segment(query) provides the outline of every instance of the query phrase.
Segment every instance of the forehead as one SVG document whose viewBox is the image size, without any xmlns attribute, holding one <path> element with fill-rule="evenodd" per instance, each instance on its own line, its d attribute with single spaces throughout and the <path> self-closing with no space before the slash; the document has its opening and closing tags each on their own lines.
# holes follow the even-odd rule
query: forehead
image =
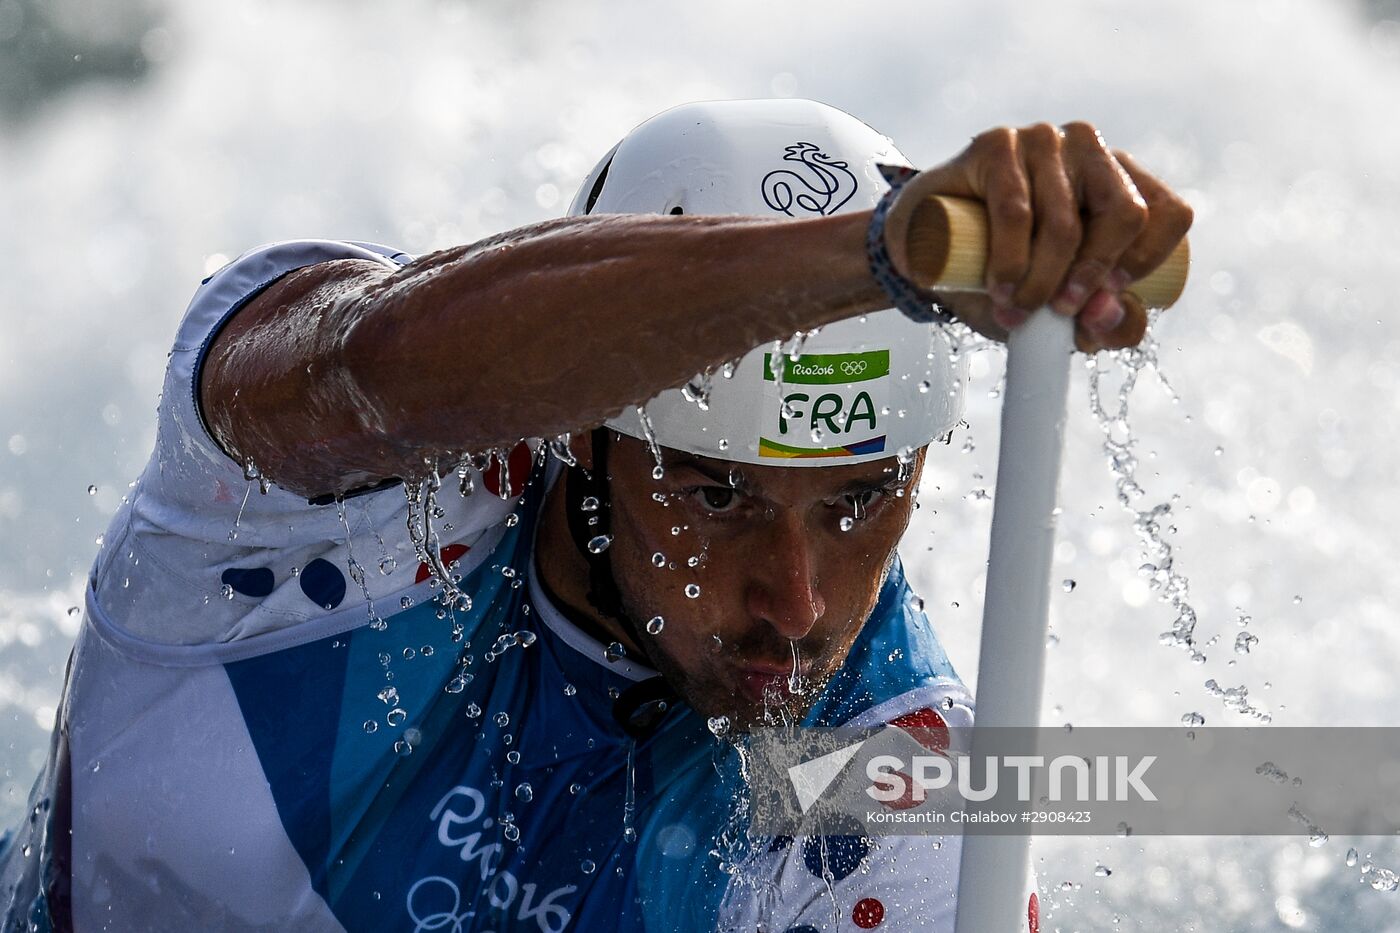
<svg viewBox="0 0 1400 933">
<path fill-rule="evenodd" d="M 733 485 L 750 494 L 778 499 L 818 497 L 841 494 L 855 488 L 881 486 L 900 476 L 900 465 L 896 457 L 838 466 L 802 467 L 756 465 L 695 455 L 672 448 L 660 447 L 661 461 L 666 471 L 666 480 L 710 482 L 720 485 Z M 640 460 L 648 482 L 654 458 L 643 442 L 627 436 L 614 435 L 614 441 L 627 462 L 634 464 Z M 926 447 L 917 452 L 911 475 L 916 475 L 923 462 Z"/>
</svg>

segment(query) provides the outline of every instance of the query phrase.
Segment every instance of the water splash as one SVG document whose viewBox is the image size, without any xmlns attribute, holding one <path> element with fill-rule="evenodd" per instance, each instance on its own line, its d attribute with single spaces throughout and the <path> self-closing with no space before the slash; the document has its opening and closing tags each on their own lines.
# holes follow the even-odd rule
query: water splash
<svg viewBox="0 0 1400 933">
<path fill-rule="evenodd" d="M 1150 586 L 1157 592 L 1159 600 L 1168 604 L 1175 613 L 1171 629 L 1159 637 L 1160 643 L 1183 650 L 1195 664 L 1206 659 L 1196 644 L 1195 635 L 1198 613 L 1191 601 L 1188 579 L 1175 568 L 1173 546 L 1164 537 L 1164 522 L 1178 500 L 1176 496 L 1141 510 L 1135 504 L 1146 495 L 1137 478 L 1137 442 L 1129 417 L 1129 400 L 1140 376 L 1145 373 L 1153 373 L 1172 399 L 1180 399 L 1158 368 L 1156 343 L 1150 326 L 1139 347 L 1088 357 L 1090 409 L 1103 435 L 1103 446 L 1115 484 L 1116 497 L 1121 507 L 1133 517 L 1132 528 L 1139 541 Z M 1100 364 L 1104 356 L 1120 364 L 1122 379 L 1113 395 L 1114 407 L 1108 408 L 1105 380 L 1108 368 Z"/>
<path fill-rule="evenodd" d="M 235 522 L 228 535 L 228 540 L 232 542 L 237 540 L 241 524 L 241 519 L 247 504 L 253 485 L 253 481 L 257 476 L 255 468 L 252 467 L 252 462 L 248 461 L 248 468 L 254 470 L 254 476 L 249 478 L 249 482 L 245 489 L 245 493 L 235 518 Z"/>
<path fill-rule="evenodd" d="M 661 480 L 664 475 L 664 470 L 660 445 L 657 442 L 653 425 L 643 406 L 637 406 L 636 410 L 641 424 L 645 442 L 655 464 L 652 474 L 653 480 Z"/>
<path fill-rule="evenodd" d="M 352 543 L 353 537 L 349 524 L 344 499 L 336 499 L 336 505 L 338 517 L 346 536 L 345 540 L 347 555 L 347 568 L 351 578 L 359 588 L 364 599 L 371 629 L 382 631 L 387 627 L 387 623 L 377 614 L 367 583 L 365 570 L 355 557 Z"/>
<path fill-rule="evenodd" d="M 794 695 L 800 695 L 805 687 L 805 682 L 801 671 L 798 641 L 792 639 L 790 643 L 792 658 L 792 668 L 787 679 L 788 692 Z"/>
<path fill-rule="evenodd" d="M 625 793 L 622 818 L 623 840 L 629 843 L 635 843 L 638 837 L 635 825 L 636 809 L 636 775 L 635 760 L 636 740 L 629 737 L 627 745 L 627 753 L 625 783 Z"/>
</svg>

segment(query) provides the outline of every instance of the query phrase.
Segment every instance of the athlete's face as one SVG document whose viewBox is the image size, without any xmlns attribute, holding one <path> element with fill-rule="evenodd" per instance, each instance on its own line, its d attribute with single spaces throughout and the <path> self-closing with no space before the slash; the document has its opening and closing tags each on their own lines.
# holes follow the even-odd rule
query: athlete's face
<svg viewBox="0 0 1400 933">
<path fill-rule="evenodd" d="M 801 715 L 816 699 L 821 687 L 839 668 L 872 609 L 910 515 L 925 451 L 902 469 L 896 458 L 841 467 L 807 468 L 755 466 L 697 457 L 672 450 L 662 450 L 663 479 L 654 479 L 655 460 L 642 442 L 615 435 L 609 454 L 614 541 L 611 551 L 615 578 L 629 616 L 636 621 L 656 666 L 695 709 L 707 717 L 726 716 L 735 730 Z M 663 619 L 659 633 L 645 631 L 654 617 Z"/>
</svg>

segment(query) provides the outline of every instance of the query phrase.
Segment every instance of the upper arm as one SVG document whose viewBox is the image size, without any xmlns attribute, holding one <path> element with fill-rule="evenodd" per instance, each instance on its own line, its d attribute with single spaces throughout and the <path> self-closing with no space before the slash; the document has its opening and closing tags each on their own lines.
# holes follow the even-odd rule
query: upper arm
<svg viewBox="0 0 1400 933">
<path fill-rule="evenodd" d="M 295 269 L 272 282 L 231 315 L 211 339 L 200 368 L 196 392 L 205 425 L 220 447 L 239 464 L 251 463 L 262 472 L 277 476 L 280 485 L 306 495 L 344 491 L 386 478 L 366 469 L 356 471 L 352 453 L 373 445 L 376 426 L 358 416 L 364 407 L 356 396 L 355 380 L 342 361 L 344 337 L 362 308 L 365 292 L 394 273 L 394 267 L 369 259 L 337 259 Z"/>
</svg>

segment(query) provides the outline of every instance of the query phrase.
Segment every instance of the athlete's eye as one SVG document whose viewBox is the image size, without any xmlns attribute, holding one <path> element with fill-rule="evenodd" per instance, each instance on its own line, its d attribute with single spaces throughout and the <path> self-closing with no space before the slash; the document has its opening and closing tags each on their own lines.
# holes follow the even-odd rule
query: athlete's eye
<svg viewBox="0 0 1400 933">
<path fill-rule="evenodd" d="M 865 518 L 870 511 L 878 507 L 893 490 L 886 488 L 870 488 L 841 495 L 824 501 L 828 507 L 839 509 L 846 516 L 859 520 Z"/>
<path fill-rule="evenodd" d="M 702 486 L 691 489 L 691 498 L 705 511 L 712 514 L 725 514 L 735 511 L 741 503 L 741 494 L 732 488 L 720 486 Z"/>
<path fill-rule="evenodd" d="M 884 494 L 883 490 L 871 489 L 856 493 L 848 494 L 843 498 L 848 507 L 858 516 L 862 514 L 878 501 Z"/>
</svg>

